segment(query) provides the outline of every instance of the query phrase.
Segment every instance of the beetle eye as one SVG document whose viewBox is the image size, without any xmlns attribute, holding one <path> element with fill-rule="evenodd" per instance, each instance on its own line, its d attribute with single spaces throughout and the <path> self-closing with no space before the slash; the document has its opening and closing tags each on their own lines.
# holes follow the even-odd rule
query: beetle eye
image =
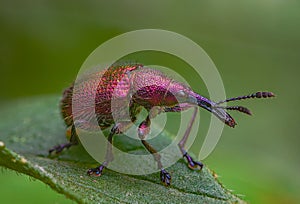
<svg viewBox="0 0 300 204">
<path fill-rule="evenodd" d="M 177 97 L 187 97 L 186 91 L 185 93 L 183 90 L 181 90 L 177 92 Z"/>
</svg>

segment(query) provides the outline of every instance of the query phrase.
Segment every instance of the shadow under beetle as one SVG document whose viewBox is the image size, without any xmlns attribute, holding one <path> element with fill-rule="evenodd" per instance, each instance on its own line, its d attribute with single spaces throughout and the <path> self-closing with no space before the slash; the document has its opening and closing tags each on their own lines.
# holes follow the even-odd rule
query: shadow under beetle
<svg viewBox="0 0 300 204">
<path fill-rule="evenodd" d="M 186 85 L 176 81 L 157 70 L 145 67 L 140 64 L 130 64 L 126 65 L 112 65 L 107 69 L 93 74 L 78 82 L 79 89 L 78 93 L 73 93 L 74 83 L 64 91 L 61 101 L 61 113 L 67 126 L 71 131 L 70 143 L 68 143 L 56 146 L 49 150 L 50 155 L 52 152 L 59 153 L 64 149 L 74 145 L 78 144 L 78 140 L 74 123 L 72 112 L 72 101 L 91 99 L 96 101 L 93 107 L 85 107 L 82 115 L 89 111 L 96 114 L 97 121 L 101 130 L 112 127 L 107 138 L 109 142 L 106 152 L 105 160 L 100 166 L 88 170 L 87 175 L 101 176 L 104 168 L 113 160 L 112 148 L 113 136 L 126 131 L 136 121 L 136 117 L 144 107 L 147 110 L 148 114 L 145 120 L 140 123 L 138 127 L 138 136 L 144 146 L 153 156 L 160 170 L 160 179 L 166 185 L 170 185 L 171 181 L 171 176 L 163 167 L 160 154 L 146 140 L 147 135 L 150 131 L 151 119 L 163 112 L 180 112 L 194 107 L 194 112 L 190 122 L 186 131 L 178 145 L 181 151 L 183 156 L 187 161 L 189 169 L 202 169 L 203 165 L 202 163 L 193 159 L 186 151 L 184 147 L 197 114 L 198 106 L 208 110 L 227 125 L 233 128 L 237 123 L 225 110 L 235 110 L 246 114 L 251 115 L 250 110 L 242 106 L 222 106 L 223 103 L 233 101 L 252 98 L 263 98 L 274 97 L 273 92 L 258 92 L 253 94 L 231 98 L 218 102 L 214 102 L 196 93 Z M 119 120 L 115 121 L 112 114 L 111 101 L 113 96 L 121 104 L 130 98 L 129 109 L 130 121 L 125 117 L 125 113 L 121 106 L 114 107 L 116 113 L 117 111 Z M 86 116 L 86 120 L 79 122 L 88 125 L 90 119 Z M 92 96 L 91 89 L 96 89 L 96 96 Z"/>
</svg>

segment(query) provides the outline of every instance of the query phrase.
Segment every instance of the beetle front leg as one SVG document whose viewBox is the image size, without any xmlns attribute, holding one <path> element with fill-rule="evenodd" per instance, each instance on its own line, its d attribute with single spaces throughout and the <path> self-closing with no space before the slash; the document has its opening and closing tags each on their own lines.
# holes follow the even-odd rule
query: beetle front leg
<svg viewBox="0 0 300 204">
<path fill-rule="evenodd" d="M 194 107 L 194 111 L 191 119 L 189 123 L 185 133 L 183 137 L 178 144 L 179 147 L 181 151 L 184 158 L 186 158 L 186 159 L 188 163 L 188 167 L 194 170 L 195 169 L 199 169 L 200 171 L 203 167 L 203 164 L 201 162 L 193 160 L 193 159 L 186 151 L 184 147 L 188 138 L 190 134 L 190 132 L 194 123 L 198 110 L 198 108 L 196 107 Z"/>
<path fill-rule="evenodd" d="M 195 169 L 199 169 L 200 171 L 203 167 L 203 165 L 201 162 L 197 161 L 194 160 L 187 152 L 184 147 L 188 138 L 193 125 L 198 111 L 198 109 L 197 107 L 193 107 L 194 109 L 194 111 L 191 119 L 189 123 L 185 133 L 183 137 L 178 144 L 183 156 L 187 161 L 188 163 L 188 167 L 194 170 Z M 191 106 L 188 104 L 181 104 L 181 106 L 167 107 L 165 108 L 165 112 L 180 112 L 189 109 Z"/>
<path fill-rule="evenodd" d="M 150 130 L 151 121 L 150 119 L 150 115 L 148 115 L 146 119 L 139 125 L 138 131 L 138 135 L 141 140 L 142 143 L 145 147 L 153 156 L 156 162 L 157 162 L 158 168 L 159 169 L 161 170 L 160 174 L 160 178 L 163 183 L 167 186 L 169 186 L 171 182 L 171 175 L 164 169 L 162 164 L 161 161 L 161 156 L 157 151 L 157 150 L 152 147 L 145 139 L 148 134 L 149 134 Z"/>
</svg>

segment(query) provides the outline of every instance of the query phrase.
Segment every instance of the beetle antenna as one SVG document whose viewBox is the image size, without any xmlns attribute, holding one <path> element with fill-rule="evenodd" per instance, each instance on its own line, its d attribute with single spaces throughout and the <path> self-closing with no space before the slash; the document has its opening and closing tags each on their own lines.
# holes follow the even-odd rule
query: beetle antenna
<svg viewBox="0 0 300 204">
<path fill-rule="evenodd" d="M 234 110 L 250 115 L 252 115 L 251 111 L 247 108 L 242 106 L 225 106 L 227 107 L 221 106 L 214 106 L 214 108 L 219 108 L 229 110 Z"/>
<path fill-rule="evenodd" d="M 252 98 L 263 98 L 274 97 L 275 95 L 271 92 L 255 92 L 257 93 L 250 94 L 248 95 L 235 97 L 220 101 L 215 104 L 218 105 L 223 103 L 232 101 L 241 100 Z M 236 109 L 231 109 L 234 110 Z"/>
</svg>

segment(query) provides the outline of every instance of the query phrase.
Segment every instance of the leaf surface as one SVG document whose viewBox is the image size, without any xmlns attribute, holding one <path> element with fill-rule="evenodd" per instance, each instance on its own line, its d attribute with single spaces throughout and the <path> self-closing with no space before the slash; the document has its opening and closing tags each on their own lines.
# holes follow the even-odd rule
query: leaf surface
<svg viewBox="0 0 300 204">
<path fill-rule="evenodd" d="M 59 96 L 43 96 L 15 101 L 3 104 L 0 110 L 1 119 L 0 124 L 0 165 L 13 170 L 23 173 L 40 180 L 45 183 L 58 192 L 63 194 L 67 197 L 81 203 L 184 203 L 245 203 L 221 185 L 208 168 L 204 167 L 201 172 L 188 169 L 184 160 L 180 160 L 174 165 L 167 169 L 172 175 L 172 183 L 170 187 L 166 187 L 159 182 L 159 173 L 155 173 L 150 175 L 138 176 L 126 175 L 106 169 L 104 173 L 101 177 L 91 177 L 86 175 L 86 169 L 93 167 L 97 164 L 85 151 L 80 145 L 73 147 L 54 158 L 48 156 L 48 149 L 58 144 L 64 143 L 67 141 L 65 137 L 65 127 L 60 115 L 58 106 Z M 133 148 L 136 144 L 126 143 L 120 139 L 115 142 L 123 145 L 122 147 L 134 153 L 144 149 L 140 146 Z M 165 132 L 161 136 L 162 140 L 171 140 L 172 136 Z"/>
</svg>

